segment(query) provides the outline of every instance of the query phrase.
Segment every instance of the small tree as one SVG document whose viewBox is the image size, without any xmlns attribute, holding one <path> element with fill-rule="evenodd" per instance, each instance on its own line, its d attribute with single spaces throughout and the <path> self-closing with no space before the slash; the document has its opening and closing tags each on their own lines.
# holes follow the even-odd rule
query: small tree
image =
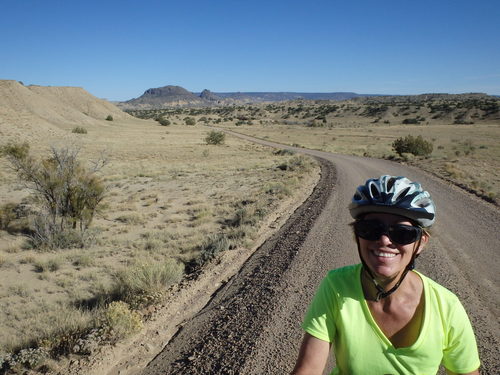
<svg viewBox="0 0 500 375">
<path fill-rule="evenodd" d="M 221 131 L 217 131 L 213 130 L 214 131 L 210 131 L 205 139 L 206 143 L 210 145 L 216 145 L 223 144 L 225 140 L 225 133 Z"/>
<path fill-rule="evenodd" d="M 113 116 L 112 115 L 108 115 L 106 118 L 107 121 L 113 121 Z"/>
<path fill-rule="evenodd" d="M 426 157 L 430 155 L 433 150 L 433 146 L 431 142 L 424 140 L 422 136 L 413 137 L 412 135 L 407 135 L 409 136 L 399 138 L 395 140 L 392 144 L 394 151 L 398 153 L 400 156 L 404 153 L 410 153 L 416 156 L 422 156 Z"/>
<path fill-rule="evenodd" d="M 28 144 L 10 144 L 2 148 L 2 154 L 6 156 L 17 175 L 33 193 L 40 206 L 39 214 L 35 222 L 34 235 L 39 246 L 54 247 L 66 247 L 79 242 L 77 233 L 71 232 L 73 239 L 62 238 L 65 232 L 78 230 L 82 235 L 89 228 L 98 206 L 104 197 L 105 189 L 101 180 L 95 173 L 107 163 L 104 158 L 97 161 L 92 169 L 88 169 L 82 166 L 78 159 L 78 150 L 67 148 L 57 149 L 52 147 L 51 154 L 48 158 L 39 161 L 30 156 Z"/>
</svg>

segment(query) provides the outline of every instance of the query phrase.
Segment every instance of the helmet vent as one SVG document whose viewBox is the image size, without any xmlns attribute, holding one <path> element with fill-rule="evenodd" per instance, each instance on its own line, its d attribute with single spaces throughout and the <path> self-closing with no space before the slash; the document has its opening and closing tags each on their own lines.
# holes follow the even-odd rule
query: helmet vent
<svg viewBox="0 0 500 375">
<path fill-rule="evenodd" d="M 380 197 L 380 193 L 376 186 L 373 184 L 371 184 L 370 187 L 370 192 L 372 197 L 376 198 Z"/>
<path fill-rule="evenodd" d="M 387 183 L 387 192 L 391 191 L 394 186 L 396 179 L 394 178 L 390 178 Z"/>
<path fill-rule="evenodd" d="M 407 188 L 403 190 L 399 193 L 397 197 L 395 197 L 395 200 L 398 200 L 406 196 L 410 190 L 412 188 L 408 187 Z"/>
</svg>

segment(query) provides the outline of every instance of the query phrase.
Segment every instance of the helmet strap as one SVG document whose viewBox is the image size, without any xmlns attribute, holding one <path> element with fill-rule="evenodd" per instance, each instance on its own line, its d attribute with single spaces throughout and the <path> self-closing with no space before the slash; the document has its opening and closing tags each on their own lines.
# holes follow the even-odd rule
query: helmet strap
<svg viewBox="0 0 500 375">
<path fill-rule="evenodd" d="M 386 291 L 377 281 L 375 277 L 361 255 L 359 239 L 356 235 L 356 241 L 358 249 L 359 256 L 361 260 L 364 269 L 368 274 L 370 279 L 374 285 L 378 292 L 375 298 L 375 300 L 377 303 L 380 299 L 385 298 L 395 292 L 399 287 L 409 271 L 413 270 L 415 267 L 415 260 L 418 255 L 418 250 L 421 244 L 421 237 L 418 241 L 417 245 L 413 251 L 412 257 L 409 262 L 398 281 L 390 290 Z"/>
</svg>

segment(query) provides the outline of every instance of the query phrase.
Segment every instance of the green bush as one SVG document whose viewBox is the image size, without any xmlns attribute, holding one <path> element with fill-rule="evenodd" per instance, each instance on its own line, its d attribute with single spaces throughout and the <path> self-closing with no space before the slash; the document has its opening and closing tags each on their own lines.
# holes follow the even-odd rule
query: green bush
<svg viewBox="0 0 500 375">
<path fill-rule="evenodd" d="M 171 125 L 171 122 L 167 119 L 164 117 L 158 117 L 157 120 L 159 124 L 163 126 L 167 126 Z"/>
<path fill-rule="evenodd" d="M 214 131 L 214 130 L 209 132 L 205 139 L 206 143 L 210 145 L 216 145 L 223 144 L 225 141 L 225 133 L 221 131 Z"/>
<path fill-rule="evenodd" d="M 429 156 L 433 150 L 433 146 L 431 142 L 424 140 L 422 136 L 415 137 L 411 135 L 409 135 L 403 138 L 402 137 L 395 140 L 392 144 L 393 150 L 401 156 L 405 153 L 409 153 L 418 156 Z"/>
<path fill-rule="evenodd" d="M 72 133 L 81 134 L 87 134 L 87 130 L 85 128 L 81 127 L 78 126 L 78 127 L 73 128 Z"/>
<path fill-rule="evenodd" d="M 192 126 L 196 124 L 196 120 L 192 117 L 185 117 L 184 120 L 185 124 L 188 125 Z"/>
<path fill-rule="evenodd" d="M 282 156 L 285 155 L 294 155 L 295 153 L 295 151 L 286 149 L 281 149 L 274 151 L 273 154 L 276 155 Z"/>
<path fill-rule="evenodd" d="M 419 124 L 419 122 L 417 118 L 407 118 L 402 121 L 403 124 Z"/>
<path fill-rule="evenodd" d="M 106 118 L 107 121 L 113 121 L 113 116 L 112 115 L 108 115 Z"/>
<path fill-rule="evenodd" d="M 38 205 L 38 213 L 34 222 L 32 241 L 34 247 L 63 248 L 75 242 L 74 237 L 77 232 L 77 242 L 81 243 L 105 194 L 105 188 L 101 180 L 95 173 L 107 163 L 104 159 L 97 161 L 90 170 L 82 166 L 78 159 L 78 150 L 66 148 L 59 149 L 53 148 L 49 157 L 42 160 L 36 160 L 29 155 L 29 146 L 21 145 L 9 145 L 2 149 L 3 153 L 7 158 L 20 179 L 25 183 L 25 187 L 31 190 Z"/>
</svg>

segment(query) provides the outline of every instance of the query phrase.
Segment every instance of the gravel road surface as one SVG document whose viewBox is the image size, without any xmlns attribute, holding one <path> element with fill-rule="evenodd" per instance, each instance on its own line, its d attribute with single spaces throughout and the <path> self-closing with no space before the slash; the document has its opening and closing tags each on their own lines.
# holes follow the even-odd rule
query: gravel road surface
<svg viewBox="0 0 500 375">
<path fill-rule="evenodd" d="M 314 192 L 278 232 L 259 248 L 234 277 L 219 289 L 208 305 L 192 319 L 184 323 L 179 331 L 141 373 L 145 375 L 178 374 L 287 374 L 293 368 L 302 335 L 300 323 L 317 286 L 328 270 L 359 262 L 355 243 L 348 225 L 351 220 L 347 208 L 354 189 L 368 178 L 385 174 L 404 175 L 420 182 L 432 194 L 437 206 L 437 219 L 429 245 L 418 260 L 416 269 L 457 293 L 468 312 L 477 337 L 482 365 L 481 374 L 498 374 L 500 366 L 499 353 L 500 342 L 499 311 L 499 274 L 498 259 L 495 255 L 500 238 L 500 209 L 418 169 L 389 161 L 340 155 L 285 146 L 229 132 L 236 136 L 273 147 L 287 148 L 317 157 L 322 166 L 322 176 Z M 331 369 L 333 360 L 325 374 Z"/>
</svg>

